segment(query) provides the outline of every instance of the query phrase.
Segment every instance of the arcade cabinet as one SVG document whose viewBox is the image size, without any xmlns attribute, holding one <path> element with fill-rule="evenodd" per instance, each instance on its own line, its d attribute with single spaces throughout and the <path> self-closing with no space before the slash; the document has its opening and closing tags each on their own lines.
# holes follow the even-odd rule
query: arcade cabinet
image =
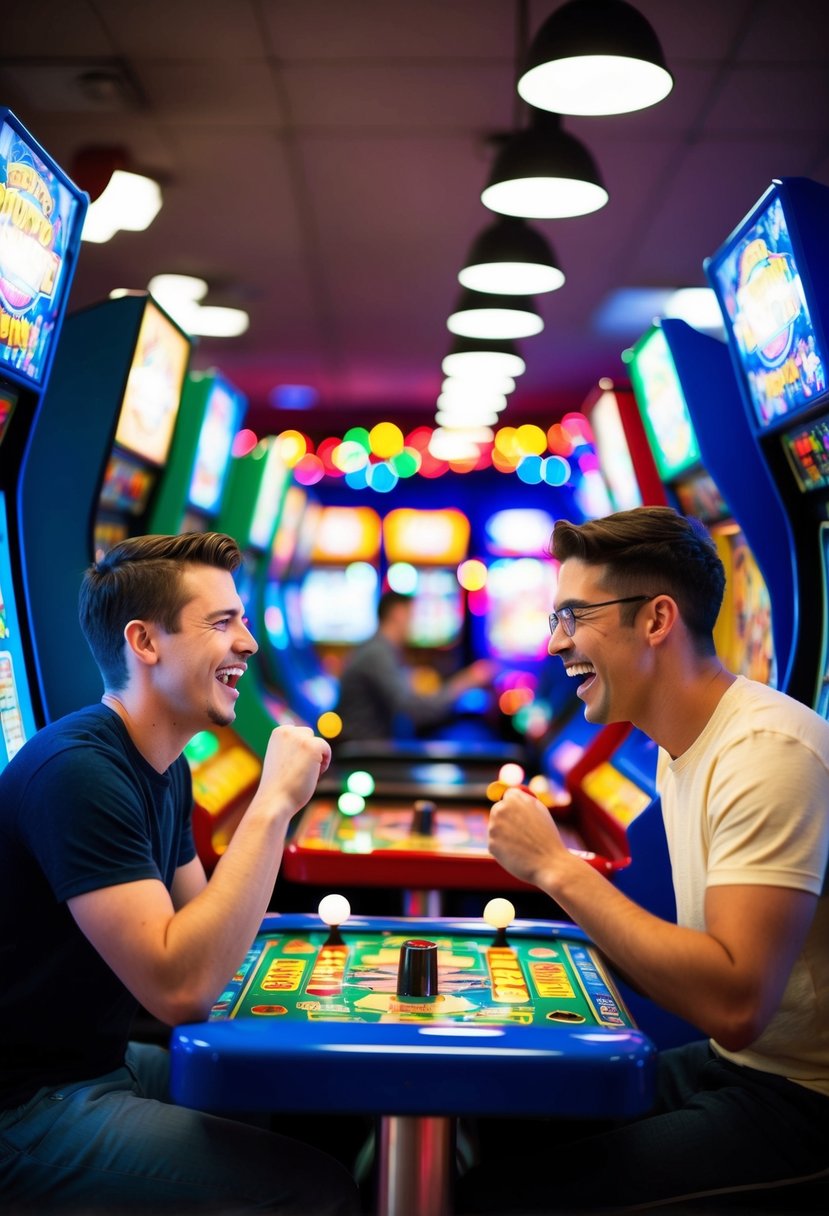
<svg viewBox="0 0 829 1216">
<path fill-rule="evenodd" d="M 723 311 L 730 354 L 741 393 L 746 425 L 767 479 L 758 500 L 768 498 L 786 517 L 785 545 L 780 548 L 770 587 L 776 618 L 783 607 L 787 612 L 791 654 L 780 687 L 829 718 L 829 392 L 827 386 L 829 291 L 829 188 L 804 177 L 776 179 L 706 265 L 706 272 Z"/>
<path fill-rule="evenodd" d="M 92 560 L 126 537 L 145 532 L 151 501 L 169 451 L 190 352 L 190 339 L 146 292 L 137 292 L 84 308 L 66 318 L 48 391 L 37 416 L 23 463 L 19 491 L 20 524 L 27 612 L 36 654 L 38 687 L 48 721 L 101 699 L 102 680 L 80 629 L 77 604 L 81 577 Z"/>
<path fill-rule="evenodd" d="M 0 109 L 0 770 L 35 732 L 41 716 L 36 686 L 35 654 L 26 616 L 16 497 L 22 455 L 48 382 L 76 263 L 88 198 L 69 179 L 9 110 Z"/>
<path fill-rule="evenodd" d="M 290 645 L 272 654 L 275 678 L 282 687 L 292 690 L 307 702 L 309 720 L 315 721 L 320 713 L 333 709 L 337 700 L 337 679 L 347 652 L 372 636 L 376 627 L 376 609 L 380 591 L 381 520 L 377 512 L 368 506 L 348 507 L 305 503 L 313 512 L 308 524 L 314 528 L 310 545 L 298 545 L 283 576 L 273 570 L 273 596 L 277 594 L 276 584 L 281 583 Z"/>
<path fill-rule="evenodd" d="M 700 333 L 679 319 L 664 318 L 643 336 L 628 356 L 634 388 L 657 466 L 672 506 L 706 523 L 727 572 L 726 596 L 713 633 L 718 653 L 729 669 L 765 683 L 778 683 L 778 669 L 784 682 L 792 636 L 791 601 L 770 599 L 769 583 L 788 548 L 788 527 L 765 468 L 759 458 L 747 423 L 725 345 L 716 338 Z"/>
<path fill-rule="evenodd" d="M 212 531 L 219 512 L 231 462 L 233 440 L 240 426 L 247 404 L 245 397 L 215 370 L 189 373 L 185 381 L 175 431 L 164 471 L 147 520 L 147 532 L 153 534 L 176 534 L 192 531 Z"/>
<path fill-rule="evenodd" d="M 580 410 L 588 417 L 593 432 L 596 451 L 614 511 L 628 510 L 644 505 L 666 505 L 667 499 L 653 456 L 632 389 L 628 386 L 615 385 L 611 379 L 603 378 L 588 396 Z"/>
</svg>

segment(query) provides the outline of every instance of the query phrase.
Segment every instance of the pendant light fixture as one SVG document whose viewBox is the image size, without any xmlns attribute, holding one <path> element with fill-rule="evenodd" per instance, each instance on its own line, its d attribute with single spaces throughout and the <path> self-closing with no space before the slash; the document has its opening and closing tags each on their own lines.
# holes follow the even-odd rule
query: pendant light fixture
<svg viewBox="0 0 829 1216">
<path fill-rule="evenodd" d="M 471 338 L 457 337 L 442 362 L 442 370 L 445 376 L 472 377 L 478 380 L 485 379 L 490 376 L 499 378 L 505 375 L 515 378 L 523 374 L 526 369 L 525 361 L 518 352 L 514 343 L 506 340 L 494 340 L 488 341 Z"/>
<path fill-rule="evenodd" d="M 535 335 L 543 329 L 544 323 L 529 297 L 497 295 L 463 290 L 454 310 L 447 320 L 447 326 L 451 333 L 466 337 L 486 339 L 512 339 Z"/>
<path fill-rule="evenodd" d="M 545 238 L 519 218 L 502 216 L 484 229 L 473 242 L 458 278 L 462 286 L 472 290 L 498 294 L 519 295 L 531 295 L 553 291 L 561 287 L 565 280 L 552 248 Z"/>
<path fill-rule="evenodd" d="M 627 113 L 651 106 L 665 98 L 673 87 L 673 77 L 667 68 L 659 39 L 648 21 L 627 0 L 569 0 L 546 20 L 531 43 L 524 68 L 517 84 L 518 94 L 532 106 L 559 114 L 582 115 L 603 115 Z"/>
<path fill-rule="evenodd" d="M 606 204 L 609 197 L 594 159 L 584 144 L 562 129 L 559 116 L 535 111 L 529 127 L 514 132 L 503 145 L 494 162 L 487 185 L 481 194 L 481 201 L 490 209 L 506 216 L 550 219 L 571 217 L 594 212 Z"/>
</svg>

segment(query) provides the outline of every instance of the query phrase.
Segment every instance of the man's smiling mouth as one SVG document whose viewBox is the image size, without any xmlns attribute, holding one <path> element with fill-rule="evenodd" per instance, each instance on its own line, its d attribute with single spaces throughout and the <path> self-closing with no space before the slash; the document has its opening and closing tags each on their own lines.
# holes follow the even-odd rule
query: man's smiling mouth
<svg viewBox="0 0 829 1216">
<path fill-rule="evenodd" d="M 224 685 L 235 689 L 238 681 L 245 672 L 245 667 L 239 666 L 230 666 L 221 669 L 217 672 L 216 679 Z"/>
</svg>

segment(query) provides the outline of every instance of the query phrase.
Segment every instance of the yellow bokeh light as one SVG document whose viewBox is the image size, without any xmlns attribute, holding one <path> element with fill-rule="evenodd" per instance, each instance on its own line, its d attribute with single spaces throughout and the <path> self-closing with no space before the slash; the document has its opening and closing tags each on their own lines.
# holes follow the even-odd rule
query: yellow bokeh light
<svg viewBox="0 0 829 1216">
<path fill-rule="evenodd" d="M 343 726 L 341 717 L 335 712 L 331 711 L 327 711 L 320 715 L 317 721 L 317 728 L 318 732 L 323 738 L 330 739 L 338 737 L 342 730 Z"/>
<path fill-rule="evenodd" d="M 381 459 L 390 459 L 404 450 L 404 437 L 400 428 L 392 422 L 382 422 L 375 425 L 369 433 L 370 450 Z"/>
<path fill-rule="evenodd" d="M 545 432 L 535 424 L 524 424 L 518 427 L 516 434 L 516 441 L 520 451 L 524 454 L 539 455 L 547 451 L 547 437 Z"/>
<path fill-rule="evenodd" d="M 478 559 L 468 559 L 460 564 L 457 570 L 458 583 L 467 591 L 476 591 L 482 589 L 487 583 L 487 566 Z"/>
<path fill-rule="evenodd" d="M 506 426 L 499 429 L 496 433 L 494 440 L 494 449 L 505 457 L 516 460 L 520 453 L 517 443 L 516 436 L 516 429 L 510 426 Z"/>
<path fill-rule="evenodd" d="M 308 449 L 306 438 L 299 431 L 289 429 L 280 433 L 276 442 L 280 456 L 287 467 L 294 467 L 306 453 Z"/>
</svg>

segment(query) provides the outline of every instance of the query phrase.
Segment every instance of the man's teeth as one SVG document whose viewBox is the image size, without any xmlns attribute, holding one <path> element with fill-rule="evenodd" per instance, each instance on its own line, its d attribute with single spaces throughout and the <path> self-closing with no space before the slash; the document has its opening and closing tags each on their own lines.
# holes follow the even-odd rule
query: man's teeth
<svg viewBox="0 0 829 1216">
<path fill-rule="evenodd" d="M 574 677 L 592 674 L 595 674 L 595 669 L 592 664 L 587 663 L 571 664 L 566 669 L 566 673 L 568 677 Z"/>
<path fill-rule="evenodd" d="M 218 680 L 227 686 L 233 677 L 241 677 L 243 674 L 243 669 L 239 668 L 231 668 L 229 669 L 224 669 L 218 673 Z"/>
</svg>

